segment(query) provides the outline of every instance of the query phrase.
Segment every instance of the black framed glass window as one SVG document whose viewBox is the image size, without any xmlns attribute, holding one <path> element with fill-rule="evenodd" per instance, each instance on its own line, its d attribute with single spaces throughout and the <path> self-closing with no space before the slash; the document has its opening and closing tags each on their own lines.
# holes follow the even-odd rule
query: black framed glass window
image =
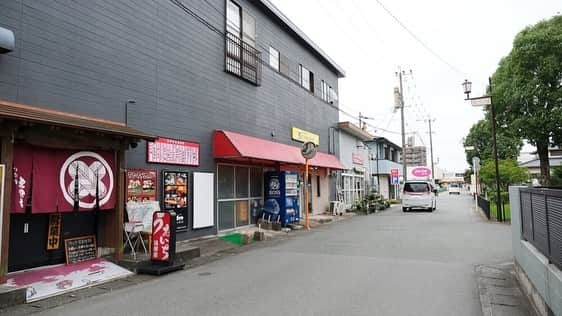
<svg viewBox="0 0 562 316">
<path fill-rule="evenodd" d="M 299 81 L 301 86 L 307 90 L 311 92 L 314 92 L 314 74 L 301 64 L 299 66 Z"/>
</svg>

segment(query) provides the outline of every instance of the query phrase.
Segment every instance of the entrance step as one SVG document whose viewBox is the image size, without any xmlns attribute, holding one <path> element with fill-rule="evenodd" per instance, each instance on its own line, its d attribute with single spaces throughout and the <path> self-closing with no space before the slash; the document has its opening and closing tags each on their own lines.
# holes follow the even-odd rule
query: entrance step
<svg viewBox="0 0 562 316">
<path fill-rule="evenodd" d="M 26 302 L 26 297 L 27 287 L 19 287 L 3 285 L 0 285 L 0 309 L 3 309 L 12 306 L 23 304 Z"/>
<path fill-rule="evenodd" d="M 175 264 L 182 264 L 187 262 L 195 258 L 200 257 L 201 251 L 199 247 L 195 247 L 184 245 L 186 244 L 178 243 L 176 245 L 176 251 Z M 148 254 L 137 254 L 136 259 L 131 257 L 128 253 L 117 263 L 121 266 L 136 273 L 139 267 L 144 267 L 150 263 L 150 258 Z"/>
</svg>

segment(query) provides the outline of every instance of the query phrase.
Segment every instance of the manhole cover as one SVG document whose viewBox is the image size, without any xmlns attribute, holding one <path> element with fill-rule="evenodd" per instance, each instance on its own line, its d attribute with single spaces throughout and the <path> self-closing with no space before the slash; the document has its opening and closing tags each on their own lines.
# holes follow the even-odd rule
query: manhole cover
<svg viewBox="0 0 562 316">
<path fill-rule="evenodd" d="M 197 275 L 201 276 L 208 276 L 212 274 L 211 272 L 202 272 Z"/>
</svg>

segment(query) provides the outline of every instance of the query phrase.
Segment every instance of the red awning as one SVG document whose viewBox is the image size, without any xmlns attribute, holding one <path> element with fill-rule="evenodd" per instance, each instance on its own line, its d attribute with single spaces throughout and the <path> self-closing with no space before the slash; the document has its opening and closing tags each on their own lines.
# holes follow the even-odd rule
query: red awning
<svg viewBox="0 0 562 316">
<path fill-rule="evenodd" d="M 298 147 L 270 141 L 228 131 L 216 130 L 213 135 L 214 145 L 214 157 L 220 159 L 225 159 L 239 161 L 244 160 L 270 162 L 270 163 L 277 162 L 300 165 L 304 165 L 305 161 L 300 152 L 300 148 Z M 321 167 L 333 169 L 346 169 L 335 156 L 319 152 L 309 162 L 311 166 Z"/>
</svg>

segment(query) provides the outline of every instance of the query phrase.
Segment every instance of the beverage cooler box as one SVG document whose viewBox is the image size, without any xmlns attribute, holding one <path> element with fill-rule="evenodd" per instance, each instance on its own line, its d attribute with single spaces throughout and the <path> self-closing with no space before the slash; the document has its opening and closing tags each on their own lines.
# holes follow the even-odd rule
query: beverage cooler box
<svg viewBox="0 0 562 316">
<path fill-rule="evenodd" d="M 294 223 L 298 223 L 300 216 L 299 197 L 298 172 L 282 171 L 265 172 L 265 191 L 264 208 L 265 218 L 275 222 L 279 222 L 284 226 Z"/>
</svg>

